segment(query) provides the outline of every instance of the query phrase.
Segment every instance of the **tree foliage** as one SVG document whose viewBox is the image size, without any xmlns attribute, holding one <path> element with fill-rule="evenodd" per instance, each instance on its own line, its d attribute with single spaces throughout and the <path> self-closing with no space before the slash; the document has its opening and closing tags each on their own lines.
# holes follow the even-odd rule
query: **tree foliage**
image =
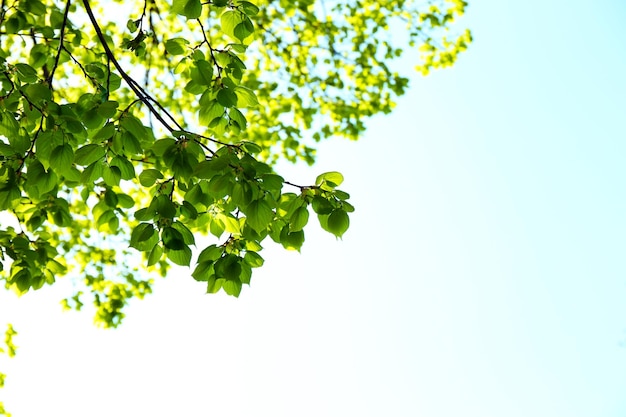
<svg viewBox="0 0 626 417">
<path fill-rule="evenodd" d="M 0 230 L 0 273 L 6 287 L 21 293 L 48 285 L 67 275 L 76 282 L 76 292 L 63 301 L 66 307 L 79 309 L 87 299 L 95 304 L 98 324 L 116 327 L 124 316 L 122 309 L 130 297 L 142 297 L 151 291 L 152 272 L 165 275 L 170 264 L 191 266 L 193 279 L 205 282 L 210 293 L 222 290 L 235 297 L 250 280 L 253 269 L 263 265 L 262 242 L 268 238 L 290 250 L 300 250 L 311 213 L 317 217 L 322 228 L 340 238 L 347 230 L 352 207 L 347 193 L 338 189 L 344 179 L 338 171 L 320 174 L 313 184 L 295 184 L 277 174 L 273 167 L 277 160 L 314 162 L 316 142 L 331 137 L 357 138 L 364 130 L 367 117 L 392 111 L 394 97 L 405 93 L 409 79 L 390 70 L 390 63 L 412 45 L 421 49 L 420 72 L 451 64 L 470 41 L 469 31 L 447 38 L 449 26 L 467 5 L 462 0 L 432 0 L 422 4 L 407 0 L 383 1 L 359 0 L 287 0 L 250 2 L 245 0 L 146 0 L 142 2 L 97 2 L 93 0 L 3 0 L 0 12 L 0 211 L 5 212 Z M 216 243 L 196 249 L 197 237 L 212 234 Z"/>
<path fill-rule="evenodd" d="M 468 30 L 449 37 L 448 28 L 467 6 L 463 0 L 393 1 L 351 0 L 150 0 L 131 2 L 84 0 L 2 0 L 0 11 L 0 213 L 0 276 L 6 287 L 22 293 L 51 284 L 65 276 L 75 281 L 75 292 L 62 301 L 66 307 L 78 309 L 89 300 L 96 306 L 96 322 L 107 327 L 119 325 L 128 299 L 150 293 L 153 274 L 166 275 L 169 264 L 192 266 L 192 278 L 205 283 L 210 294 L 222 290 L 235 297 L 251 279 L 252 269 L 263 265 L 262 242 L 268 238 L 290 250 L 300 250 L 305 239 L 304 230 L 312 213 L 323 228 L 339 238 L 346 232 L 353 207 L 346 192 L 338 189 L 344 179 L 339 172 L 322 173 L 312 184 L 294 184 L 274 171 L 276 160 L 315 162 L 315 142 L 332 137 L 359 138 L 368 117 L 393 110 L 395 96 L 405 93 L 409 79 L 392 71 L 389 64 L 413 46 L 421 51 L 420 72 L 451 65 L 471 40 Z M 215 244 L 196 249 L 196 238 L 212 234 Z M 10 355 L 14 330 L 7 331 L 7 348 Z"/>
</svg>

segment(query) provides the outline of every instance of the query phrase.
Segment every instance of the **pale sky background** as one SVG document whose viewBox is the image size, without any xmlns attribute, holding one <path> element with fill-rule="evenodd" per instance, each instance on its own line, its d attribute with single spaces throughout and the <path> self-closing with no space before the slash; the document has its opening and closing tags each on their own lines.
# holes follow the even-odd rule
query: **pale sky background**
<svg viewBox="0 0 626 417">
<path fill-rule="evenodd" d="M 321 146 L 317 167 L 287 167 L 285 176 L 303 184 L 325 170 L 341 170 L 355 207 L 350 230 L 341 242 L 312 224 L 302 254 L 288 253 L 268 244 L 265 267 L 255 271 L 252 284 L 237 300 L 224 294 L 204 295 L 204 285 L 194 282 L 188 269 L 179 269 L 156 286 L 155 293 L 145 301 L 132 303 L 124 326 L 113 332 L 93 328 L 91 314 L 62 313 L 53 287 L 20 298 L 0 294 L 0 323 L 11 320 L 18 330 L 18 355 L 9 361 L 0 356 L 0 369 L 9 375 L 0 396 L 16 417 L 42 416 L 89 417 L 119 416 L 426 417 L 626 417 L 626 198 L 625 194 L 626 2 L 617 0 L 485 1 L 472 0 L 465 23 L 473 29 L 475 42 L 455 67 L 424 77 L 414 75 L 410 92 L 401 99 L 393 116 L 375 118 L 360 143 L 331 141 Z"/>
</svg>

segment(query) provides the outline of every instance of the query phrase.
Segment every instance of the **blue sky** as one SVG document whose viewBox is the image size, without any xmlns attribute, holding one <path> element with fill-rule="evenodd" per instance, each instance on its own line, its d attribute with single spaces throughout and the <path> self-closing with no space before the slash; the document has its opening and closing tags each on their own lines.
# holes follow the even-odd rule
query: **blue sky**
<svg viewBox="0 0 626 417">
<path fill-rule="evenodd" d="M 624 106 L 626 94 L 626 4 L 618 1 L 512 1 L 472 1 L 464 23 L 471 27 L 476 41 L 453 68 L 422 77 L 414 75 L 411 88 L 391 116 L 375 118 L 361 142 L 334 141 L 322 144 L 315 168 L 283 166 L 286 177 L 305 184 L 326 170 L 341 170 L 357 211 L 342 242 L 310 226 L 302 255 L 268 247 L 265 264 L 239 299 L 206 294 L 184 268 L 158 283 L 154 296 L 131 306 L 125 326 L 114 332 L 93 329 L 89 315 L 61 313 L 54 288 L 16 299 L 1 294 L 0 313 L 20 330 L 18 357 L 1 365 L 10 374 L 1 396 L 15 417 L 37 415 L 93 416 L 172 415 L 197 416 L 402 416 L 449 417 L 520 416 L 617 417 L 626 415 L 626 270 L 624 259 L 626 227 Z M 401 65 L 411 69 L 410 58 Z"/>
</svg>

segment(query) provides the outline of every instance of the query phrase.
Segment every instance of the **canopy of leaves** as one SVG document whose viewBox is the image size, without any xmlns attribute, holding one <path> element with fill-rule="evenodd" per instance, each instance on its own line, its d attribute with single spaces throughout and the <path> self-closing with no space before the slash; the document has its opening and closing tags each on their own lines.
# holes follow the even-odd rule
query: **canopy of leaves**
<svg viewBox="0 0 626 417">
<path fill-rule="evenodd" d="M 452 64 L 472 40 L 468 30 L 449 37 L 450 24 L 466 10 L 463 0 L 391 1 L 355 0 L 147 0 L 136 2 L 82 0 L 3 0 L 0 8 L 0 276 L 5 286 L 21 294 L 65 278 L 74 280 L 76 291 L 63 301 L 66 308 L 80 309 L 86 298 L 96 306 L 96 323 L 115 328 L 124 317 L 123 308 L 133 296 L 140 298 L 151 292 L 152 275 L 165 275 L 170 264 L 192 266 L 192 278 L 205 284 L 209 294 L 222 290 L 235 297 L 251 279 L 253 269 L 263 265 L 262 242 L 268 238 L 290 250 L 300 250 L 311 213 L 316 216 L 323 229 L 340 238 L 349 227 L 349 194 L 339 189 L 344 177 L 336 171 L 319 175 L 313 184 L 296 185 L 277 174 L 272 166 L 279 159 L 314 163 L 315 142 L 332 137 L 359 138 L 368 117 L 393 110 L 395 97 L 404 93 L 409 80 L 391 70 L 389 63 L 414 46 L 421 51 L 420 73 Z M 14 355 L 13 327 L 7 328 L 4 353 Z M 196 249 L 197 238 L 211 235 L 216 243 Z M 0 415 L 7 415 L 0 402 Z"/>
<path fill-rule="evenodd" d="M 392 111 L 394 96 L 404 94 L 409 80 L 391 70 L 389 63 L 413 45 L 421 50 L 420 72 L 452 64 L 471 40 L 469 31 L 448 37 L 448 28 L 467 6 L 462 0 L 432 0 L 422 4 L 409 0 L 284 0 L 251 2 L 244 0 L 146 0 L 142 2 L 97 2 L 93 0 L 5 0 L 0 11 L 0 211 L 4 212 L 0 229 L 0 277 L 7 287 L 22 293 L 51 284 L 65 276 L 76 281 L 76 292 L 63 301 L 66 307 L 80 309 L 86 297 L 96 305 L 96 321 L 105 326 L 118 326 L 129 298 L 150 294 L 153 272 L 165 275 L 170 264 L 191 266 L 193 279 L 206 283 L 207 292 L 223 291 L 235 297 L 251 279 L 252 269 L 262 266 L 262 242 L 268 238 L 290 250 L 300 250 L 310 213 L 317 217 L 322 228 L 340 238 L 347 231 L 352 207 L 347 193 L 338 189 L 344 178 L 337 172 L 322 173 L 313 184 L 295 185 L 275 172 L 273 166 L 278 159 L 314 163 L 314 142 L 337 135 L 355 139 L 363 132 L 367 117 Z M 216 243 L 196 249 L 197 237 L 212 235 Z"/>
</svg>

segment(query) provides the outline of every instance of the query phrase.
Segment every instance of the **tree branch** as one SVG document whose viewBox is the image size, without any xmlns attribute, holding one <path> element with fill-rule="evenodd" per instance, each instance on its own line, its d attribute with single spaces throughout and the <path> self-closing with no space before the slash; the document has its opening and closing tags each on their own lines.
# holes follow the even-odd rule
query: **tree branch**
<svg viewBox="0 0 626 417">
<path fill-rule="evenodd" d="M 110 48 L 94 15 L 88 0 L 82 0 L 82 2 L 88 15 L 90 21 L 96 33 L 99 40 L 103 47 L 108 58 L 114 65 L 120 74 L 120 75 L 137 96 L 146 106 L 154 116 L 165 128 L 171 132 L 174 130 L 172 127 L 153 106 L 151 101 L 151 97 L 138 85 L 136 81 L 129 76 L 123 69 L 115 57 Z"/>
<path fill-rule="evenodd" d="M 56 70 L 58 66 L 61 53 L 64 49 L 64 32 L 67 25 L 68 19 L 69 9 L 70 11 L 71 0 L 67 0 L 59 37 L 59 44 L 53 67 L 50 73 L 47 78 L 47 82 L 50 87 L 52 86 L 53 77 Z"/>
</svg>

